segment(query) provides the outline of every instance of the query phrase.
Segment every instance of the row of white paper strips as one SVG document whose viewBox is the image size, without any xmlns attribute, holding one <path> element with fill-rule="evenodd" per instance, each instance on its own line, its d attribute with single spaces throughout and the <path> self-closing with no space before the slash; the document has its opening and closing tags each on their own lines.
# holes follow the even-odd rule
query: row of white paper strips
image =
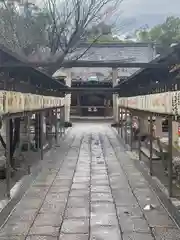
<svg viewBox="0 0 180 240">
<path fill-rule="evenodd" d="M 49 108 L 58 107 L 64 106 L 64 99 L 65 98 L 44 96 L 26 93 L 15 92 L 11 91 L 0 91 L 0 114 L 2 115 L 8 113 L 12 113 L 28 111 L 33 111 L 33 110 Z"/>
<path fill-rule="evenodd" d="M 123 107 L 127 108 L 140 110 L 157 113 L 167 114 L 180 115 L 180 91 L 176 91 L 172 92 L 168 92 L 153 94 L 140 96 L 128 97 L 123 97 L 118 99 L 118 103 L 119 107 Z"/>
</svg>

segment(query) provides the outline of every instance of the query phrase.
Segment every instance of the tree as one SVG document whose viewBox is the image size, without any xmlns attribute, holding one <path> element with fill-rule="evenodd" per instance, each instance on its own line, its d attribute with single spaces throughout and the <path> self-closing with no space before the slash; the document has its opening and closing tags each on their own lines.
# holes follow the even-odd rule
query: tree
<svg viewBox="0 0 180 240">
<path fill-rule="evenodd" d="M 138 40 L 146 42 L 153 41 L 153 42 L 161 44 L 166 47 L 173 43 L 176 43 L 180 41 L 180 18 L 178 17 L 170 16 L 169 18 L 168 16 L 164 23 L 156 25 L 156 26 L 150 29 L 151 28 L 146 27 L 142 29 L 137 30 L 135 34 Z"/>
<path fill-rule="evenodd" d="M 34 13 L 32 10 L 32 6 L 25 4 L 22 6 L 23 12 L 19 11 L 19 5 L 14 3 L 9 5 L 7 1 L 3 1 L 0 9 L 2 18 L 0 25 L 1 30 L 0 33 L 0 42 L 26 57 L 31 62 L 35 62 L 40 66 L 48 66 L 49 73 L 54 73 L 60 66 L 67 55 L 75 51 L 79 43 L 85 39 L 86 39 L 86 34 L 90 28 L 94 28 L 104 20 L 104 16 L 107 15 L 107 9 L 110 8 L 113 12 L 113 6 L 115 10 L 122 0 L 87 0 L 89 1 L 79 0 L 60 1 L 54 0 L 45 0 L 44 4 Z M 101 27 L 103 33 L 107 33 L 110 29 L 103 25 Z M 95 40 L 99 38 L 98 34 Z M 109 11 L 107 16 L 110 17 Z"/>
<path fill-rule="evenodd" d="M 148 26 L 143 26 L 145 27 L 142 27 L 139 29 L 135 31 L 135 35 L 137 39 L 137 40 L 145 42 L 151 41 L 150 40 L 149 32 L 150 30 Z"/>
<path fill-rule="evenodd" d="M 121 0 L 90 0 L 86 1 L 82 0 L 70 0 L 68 1 L 64 0 L 60 1 L 56 0 L 46 0 L 42 6 L 37 6 L 32 4 L 28 4 L 28 2 L 21 4 L 17 1 L 1 0 L 0 5 L 0 13 L 1 17 L 0 26 L 0 44 L 4 45 L 13 51 L 27 58 L 28 62 L 36 62 L 38 66 L 45 66 L 48 73 L 52 74 L 60 68 L 61 64 L 66 56 L 74 52 L 78 46 L 79 42 L 86 40 L 87 29 L 94 27 L 104 20 L 104 16 L 108 6 L 112 6 L 117 7 L 117 4 L 121 2 Z M 20 138 L 20 118 L 17 118 L 13 123 L 12 119 L 10 123 L 11 149 L 11 165 L 13 168 L 13 155 Z M 94 42 L 99 38 L 102 33 L 107 34 L 109 31 L 108 27 L 102 26 L 103 31 L 92 41 Z M 5 149 L 6 147 L 5 143 L 0 135 L 0 140 Z M 39 121 L 37 117 L 36 123 Z M 88 47 L 91 47 L 91 42 Z"/>
<path fill-rule="evenodd" d="M 24 56 L 26 56 L 30 53 L 36 48 L 41 45 L 47 44 L 45 40 L 46 36 L 45 29 L 46 31 L 46 24 L 44 20 L 44 16 L 40 13 L 34 18 L 29 11 L 26 9 L 31 7 L 24 4 L 23 8 L 23 12 L 20 11 L 14 3 L 10 4 L 4 2 L 1 4 L 0 11 L 1 18 L 0 27 L 0 43 L 4 45 L 10 49 Z"/>
<path fill-rule="evenodd" d="M 87 42 L 92 43 L 95 41 L 97 42 L 95 43 L 106 43 L 121 42 L 118 37 L 114 37 L 112 31 L 113 33 L 112 26 L 107 24 L 103 22 L 100 22 L 97 26 L 93 26 L 90 30 L 89 28 L 86 39 Z"/>
</svg>

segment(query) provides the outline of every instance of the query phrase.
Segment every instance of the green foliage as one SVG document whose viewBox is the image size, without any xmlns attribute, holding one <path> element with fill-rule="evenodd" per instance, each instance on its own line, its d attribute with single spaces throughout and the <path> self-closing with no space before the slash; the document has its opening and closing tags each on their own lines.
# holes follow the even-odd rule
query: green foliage
<svg viewBox="0 0 180 240">
<path fill-rule="evenodd" d="M 180 41 L 180 18 L 178 17 L 170 16 L 169 18 L 168 16 L 164 23 L 156 25 L 156 26 L 150 29 L 151 28 L 148 28 L 140 29 L 135 32 L 136 36 L 139 41 L 148 42 L 152 41 L 156 43 L 162 44 L 164 46 L 168 46 L 172 43 L 176 43 Z"/>
<path fill-rule="evenodd" d="M 98 43 L 105 43 L 118 42 L 122 42 L 119 38 L 115 37 L 113 37 L 113 36 L 109 34 L 110 35 L 102 35 L 96 39 L 96 37 L 92 38 L 94 37 L 91 38 L 88 38 L 88 42 L 91 43 L 95 42 Z"/>
<path fill-rule="evenodd" d="M 105 24 L 105 23 L 102 22 L 98 24 L 91 27 L 87 32 L 87 36 L 89 37 L 93 37 L 97 36 L 96 37 L 100 35 L 110 35 L 112 34 L 112 30 L 110 25 Z"/>
<path fill-rule="evenodd" d="M 76 49 L 79 42 L 87 41 L 91 41 L 94 37 L 101 35 L 105 36 L 112 35 L 112 27 L 104 23 L 102 20 L 106 14 L 106 6 L 116 5 L 113 0 L 101 0 L 91 1 L 75 0 L 66 1 L 52 0 L 42 1 L 42 4 L 37 4 L 32 1 L 22 1 L 16 0 L 12 1 L 4 0 L 0 0 L 0 13 L 1 17 L 0 26 L 0 44 L 2 44 L 21 55 L 26 56 L 28 60 L 46 64 L 47 61 L 52 62 L 56 62 L 53 67 L 51 66 L 46 68 L 51 68 L 50 73 L 56 71 L 66 56 L 67 55 L 73 53 Z M 106 37 L 106 39 L 99 40 L 103 42 L 114 40 L 113 38 Z M 99 24 L 100 18 L 102 22 Z"/>
<path fill-rule="evenodd" d="M 24 14 L 23 14 L 16 9 L 14 5 L 8 5 L 5 3 L 0 5 L 0 13 L 1 17 L 0 28 L 0 43 L 6 46 L 14 51 L 27 53 L 34 51 L 41 46 L 47 46 L 47 35 L 46 30 L 47 22 L 47 18 L 44 13 L 37 10 L 35 15 L 31 15 L 31 11 L 30 7 L 25 5 L 21 6 L 23 10 Z"/>
<path fill-rule="evenodd" d="M 116 37 L 113 37 L 112 30 L 112 26 L 106 24 L 102 22 L 95 26 L 94 26 L 90 29 L 88 31 L 86 35 L 86 41 L 90 43 L 96 42 L 97 43 L 102 43 L 119 42 L 123 42 Z"/>
</svg>

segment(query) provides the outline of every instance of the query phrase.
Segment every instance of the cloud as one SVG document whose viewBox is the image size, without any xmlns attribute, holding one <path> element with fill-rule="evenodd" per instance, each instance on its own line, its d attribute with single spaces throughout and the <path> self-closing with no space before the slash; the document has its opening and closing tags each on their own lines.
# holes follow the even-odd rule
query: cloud
<svg viewBox="0 0 180 240">
<path fill-rule="evenodd" d="M 120 7 L 123 12 L 123 15 L 126 16 L 130 17 L 139 15 L 144 14 L 142 15 L 149 14 L 153 14 L 168 15 L 166 16 L 173 15 L 180 15 L 179 9 L 180 7 L 180 0 L 173 0 L 173 5 L 172 2 L 169 0 L 124 0 Z"/>
</svg>

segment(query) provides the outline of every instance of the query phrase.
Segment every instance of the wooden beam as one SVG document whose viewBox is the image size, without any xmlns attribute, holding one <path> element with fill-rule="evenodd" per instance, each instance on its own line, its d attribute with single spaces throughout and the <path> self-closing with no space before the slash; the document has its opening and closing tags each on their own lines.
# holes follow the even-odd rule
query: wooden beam
<svg viewBox="0 0 180 240">
<path fill-rule="evenodd" d="M 136 62 L 132 62 L 114 61 L 87 61 L 79 60 L 77 61 L 65 61 L 62 63 L 62 67 L 68 68 L 75 67 L 89 67 L 98 68 L 102 67 L 111 68 L 148 68 L 168 68 L 168 65 L 163 63 L 154 63 Z"/>
<path fill-rule="evenodd" d="M 84 109 L 91 108 L 95 107 L 100 109 L 104 109 L 107 107 L 105 106 L 91 105 L 86 106 L 80 105 L 81 106 L 76 105 L 78 106 L 71 106 L 72 109 L 78 109 L 79 108 Z"/>
<path fill-rule="evenodd" d="M 151 63 L 139 62 L 133 62 L 113 61 L 90 61 L 78 60 L 76 61 L 64 61 L 59 67 L 71 68 L 74 67 L 82 67 L 105 68 L 165 68 L 167 69 L 168 68 L 168 64 L 164 63 L 155 63 L 149 62 Z M 34 62 L 30 63 L 8 63 L 0 64 L 0 68 L 7 68 L 30 67 L 37 67 L 39 66 L 44 67 L 48 66 L 49 67 L 54 65 L 54 63 L 52 62 L 45 62 L 39 63 Z"/>
<path fill-rule="evenodd" d="M 70 87 L 66 89 L 61 88 L 63 89 L 60 89 L 60 91 L 68 93 L 73 92 L 84 92 L 82 93 L 87 92 L 102 92 L 103 94 L 106 93 L 118 93 L 120 90 L 120 88 L 108 88 L 92 87 L 86 88 L 88 87 Z"/>
</svg>

